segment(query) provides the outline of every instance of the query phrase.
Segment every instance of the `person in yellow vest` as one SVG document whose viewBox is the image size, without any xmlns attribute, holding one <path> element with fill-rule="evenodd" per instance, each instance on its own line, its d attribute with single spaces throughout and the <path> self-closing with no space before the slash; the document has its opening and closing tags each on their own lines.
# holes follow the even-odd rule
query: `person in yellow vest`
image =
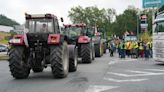
<svg viewBox="0 0 164 92">
<path fill-rule="evenodd" d="M 131 44 L 131 41 L 128 41 L 126 44 L 126 52 L 128 57 L 130 57 Z"/>
<path fill-rule="evenodd" d="M 130 50 L 131 48 L 131 57 L 133 58 L 135 55 L 135 51 L 134 47 L 135 43 L 134 41 L 131 41 Z"/>
<path fill-rule="evenodd" d="M 136 40 L 134 43 L 134 48 L 133 46 L 134 50 L 134 54 L 137 59 L 138 57 L 138 48 L 139 50 L 138 42 Z"/>
<path fill-rule="evenodd" d="M 134 57 L 135 53 L 134 52 L 134 48 L 135 42 L 133 41 L 131 41 L 130 46 L 130 54 L 132 58 Z"/>
</svg>

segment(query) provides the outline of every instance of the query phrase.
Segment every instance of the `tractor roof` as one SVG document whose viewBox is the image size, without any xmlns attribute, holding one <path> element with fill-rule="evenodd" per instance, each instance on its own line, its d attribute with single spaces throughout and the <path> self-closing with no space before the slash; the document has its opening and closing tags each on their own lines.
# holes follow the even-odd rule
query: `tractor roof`
<svg viewBox="0 0 164 92">
<path fill-rule="evenodd" d="M 84 24 L 64 24 L 65 27 L 86 27 L 86 25 Z"/>
<path fill-rule="evenodd" d="M 54 15 L 49 13 L 45 14 L 29 14 L 25 13 L 25 18 L 28 19 L 43 19 L 41 18 L 53 19 L 53 18 L 57 19 L 58 18 Z"/>
</svg>

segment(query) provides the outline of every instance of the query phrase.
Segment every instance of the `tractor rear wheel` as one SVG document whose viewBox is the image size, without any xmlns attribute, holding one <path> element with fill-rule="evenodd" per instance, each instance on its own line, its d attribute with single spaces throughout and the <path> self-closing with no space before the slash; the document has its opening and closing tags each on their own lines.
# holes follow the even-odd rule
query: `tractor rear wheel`
<svg viewBox="0 0 164 92">
<path fill-rule="evenodd" d="M 69 72 L 75 72 L 77 70 L 78 62 L 78 54 L 77 50 L 78 50 L 76 46 L 74 45 L 70 45 L 68 46 L 69 48 Z"/>
<path fill-rule="evenodd" d="M 63 44 L 52 46 L 50 48 L 50 59 L 52 71 L 54 77 L 57 78 L 63 78 L 67 76 L 68 75 L 69 63 L 69 57 L 68 59 L 69 55 L 67 46 L 67 42 L 63 42 Z"/>
<path fill-rule="evenodd" d="M 97 57 L 101 57 L 103 54 L 102 50 L 103 52 L 103 47 L 101 43 L 100 42 L 97 44 L 95 44 L 95 56 Z"/>
<path fill-rule="evenodd" d="M 81 47 L 81 51 L 82 63 L 91 63 L 92 61 L 92 49 L 90 43 L 86 44 L 82 44 Z"/>
<path fill-rule="evenodd" d="M 92 48 L 92 60 L 95 60 L 95 47 L 93 43 Z"/>
<path fill-rule="evenodd" d="M 30 69 L 27 65 L 27 61 L 26 63 L 27 59 L 25 57 L 24 47 L 18 46 L 16 46 L 12 48 L 9 53 L 9 65 L 11 74 L 14 78 L 19 79 L 23 79 L 28 77 L 30 72 Z"/>
<path fill-rule="evenodd" d="M 104 54 L 106 54 L 106 51 L 107 47 L 106 43 L 102 44 L 104 45 Z"/>
</svg>

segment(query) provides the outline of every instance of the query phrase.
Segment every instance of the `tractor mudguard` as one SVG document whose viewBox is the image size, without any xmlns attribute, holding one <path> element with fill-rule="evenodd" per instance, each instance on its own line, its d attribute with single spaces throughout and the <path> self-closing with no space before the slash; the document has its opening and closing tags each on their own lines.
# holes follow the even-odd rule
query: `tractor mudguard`
<svg viewBox="0 0 164 92">
<path fill-rule="evenodd" d="M 49 34 L 48 39 L 48 44 L 62 44 L 63 43 L 65 39 L 63 35 L 59 34 Z"/>
<path fill-rule="evenodd" d="M 78 39 L 78 43 L 89 43 L 90 42 L 90 38 L 87 36 L 80 36 Z"/>
<path fill-rule="evenodd" d="M 25 45 L 24 40 L 24 35 L 14 35 L 13 37 L 9 42 L 9 44 L 14 45 Z"/>
</svg>

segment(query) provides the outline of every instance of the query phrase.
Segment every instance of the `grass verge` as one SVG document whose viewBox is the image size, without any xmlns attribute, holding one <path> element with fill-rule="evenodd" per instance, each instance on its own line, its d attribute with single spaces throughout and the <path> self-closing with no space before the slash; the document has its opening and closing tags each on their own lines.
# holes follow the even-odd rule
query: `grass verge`
<svg viewBox="0 0 164 92">
<path fill-rule="evenodd" d="M 8 55 L 4 55 L 0 54 L 0 61 L 4 60 L 8 60 L 9 59 Z"/>
</svg>

